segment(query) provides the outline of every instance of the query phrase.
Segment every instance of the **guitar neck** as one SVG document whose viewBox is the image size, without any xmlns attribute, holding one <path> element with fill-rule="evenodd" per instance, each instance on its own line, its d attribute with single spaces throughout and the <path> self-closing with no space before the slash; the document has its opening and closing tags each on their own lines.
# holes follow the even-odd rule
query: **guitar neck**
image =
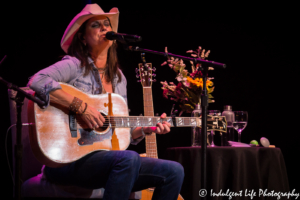
<svg viewBox="0 0 300 200">
<path fill-rule="evenodd" d="M 153 101 L 152 93 L 152 89 L 149 85 L 149 87 L 143 87 L 143 93 L 144 111 L 144 115 L 147 116 L 154 116 Z M 145 141 L 146 153 L 147 157 L 156 158 L 158 158 L 157 150 L 156 135 L 157 134 L 153 133 L 150 135 L 146 135 L 145 137 Z"/>
<path fill-rule="evenodd" d="M 154 116 L 153 103 L 152 92 L 152 88 L 150 87 L 143 87 L 143 93 L 144 109 L 144 115 L 147 116 Z"/>
<path fill-rule="evenodd" d="M 151 127 L 156 126 L 157 123 L 161 123 L 164 121 L 166 121 L 171 124 L 171 127 L 197 127 L 201 128 L 202 120 L 198 117 L 167 117 L 162 119 L 162 118 L 155 116 L 150 117 L 148 116 L 114 116 L 110 117 L 108 116 L 106 123 L 105 121 L 105 126 L 120 128 L 141 127 Z M 225 117 L 217 116 L 208 116 L 207 122 L 207 126 L 208 130 L 213 130 L 217 131 L 226 132 L 227 130 L 227 123 Z"/>
<path fill-rule="evenodd" d="M 193 117 L 176 117 L 175 119 L 175 123 L 173 122 L 173 118 L 171 117 L 167 117 L 163 119 L 159 117 L 139 116 L 112 116 L 114 117 L 110 117 L 109 121 L 110 121 L 108 126 L 112 127 L 121 128 L 142 127 L 151 127 L 156 126 L 157 123 L 161 123 L 164 121 L 166 121 L 171 124 L 171 127 L 189 127 L 196 126 L 201 127 L 201 122 L 199 118 Z"/>
</svg>

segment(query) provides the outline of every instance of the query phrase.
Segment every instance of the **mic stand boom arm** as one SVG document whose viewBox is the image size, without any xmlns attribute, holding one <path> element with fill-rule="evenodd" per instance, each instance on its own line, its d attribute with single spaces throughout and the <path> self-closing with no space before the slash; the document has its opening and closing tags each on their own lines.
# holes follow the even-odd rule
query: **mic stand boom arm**
<svg viewBox="0 0 300 200">
<path fill-rule="evenodd" d="M 124 45 L 125 49 L 131 51 L 136 51 L 149 53 L 154 54 L 162 55 L 166 57 L 170 56 L 176 58 L 177 58 L 188 61 L 192 61 L 196 64 L 197 63 L 202 64 L 206 66 L 208 65 L 211 67 L 221 68 L 225 69 L 226 67 L 226 65 L 222 63 L 217 63 L 219 62 L 204 60 L 199 58 L 195 58 L 187 57 L 179 55 L 168 53 L 155 51 L 147 49 L 140 48 L 137 46 L 130 46 Z"/>
<path fill-rule="evenodd" d="M 188 61 L 192 61 L 196 64 L 197 63 L 201 64 L 202 67 L 200 67 L 196 70 L 201 70 L 203 75 L 203 88 L 201 96 L 201 97 L 198 98 L 201 99 L 202 117 L 202 134 L 201 155 L 201 189 L 207 189 L 206 180 L 206 175 L 207 175 L 206 171 L 207 152 L 206 154 L 207 146 L 206 144 L 207 140 L 207 119 L 208 101 L 208 97 L 207 93 L 206 84 L 208 72 L 208 67 L 212 67 L 216 68 L 225 69 L 226 65 L 225 64 L 212 61 L 209 61 L 198 58 L 194 58 L 186 57 L 180 55 L 170 54 L 172 53 L 161 52 L 145 49 L 140 48 L 136 46 L 132 46 L 124 45 L 125 49 L 130 51 L 134 51 L 145 52 L 155 54 L 162 55 L 166 57 L 171 56 L 175 58 L 177 58 Z M 206 199 L 206 197 L 203 198 Z"/>
</svg>

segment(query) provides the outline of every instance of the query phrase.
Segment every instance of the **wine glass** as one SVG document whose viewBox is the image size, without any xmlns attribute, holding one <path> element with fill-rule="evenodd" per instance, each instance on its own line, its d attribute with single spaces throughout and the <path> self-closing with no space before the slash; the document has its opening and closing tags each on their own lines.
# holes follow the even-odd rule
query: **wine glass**
<svg viewBox="0 0 300 200">
<path fill-rule="evenodd" d="M 234 129 L 238 132 L 238 142 L 241 142 L 241 133 L 245 128 L 247 126 L 248 118 L 248 112 L 246 111 L 234 111 L 235 117 L 235 122 L 234 120 L 233 125 Z"/>
<path fill-rule="evenodd" d="M 208 110 L 208 115 L 215 116 L 221 116 L 221 111 L 219 110 Z M 212 129 L 210 135 L 211 141 L 211 145 L 209 146 L 214 147 L 216 146 L 214 143 L 214 132 Z"/>
</svg>

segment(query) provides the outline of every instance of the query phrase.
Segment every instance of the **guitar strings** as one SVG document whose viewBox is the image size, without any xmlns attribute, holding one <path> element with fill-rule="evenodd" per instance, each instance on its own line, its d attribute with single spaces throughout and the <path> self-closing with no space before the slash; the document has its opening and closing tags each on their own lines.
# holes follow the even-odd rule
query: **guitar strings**
<svg viewBox="0 0 300 200">
<path fill-rule="evenodd" d="M 139 119 L 138 121 L 135 117 L 133 119 L 129 119 L 131 118 L 125 120 L 121 118 L 121 119 L 117 117 L 105 117 L 104 116 L 105 120 L 104 124 L 107 125 L 114 123 L 123 124 L 131 123 L 133 122 L 138 123 Z M 172 118 L 165 118 L 161 120 L 155 120 L 154 122 L 158 123 L 159 122 L 165 121 L 173 123 L 174 122 L 170 119 Z M 189 117 L 182 119 L 183 123 L 188 125 L 192 122 L 189 120 L 194 118 L 187 118 Z M 140 124 L 142 124 L 146 122 L 148 124 L 149 121 L 147 120 L 142 120 L 147 118 L 142 118 L 144 119 L 140 119 Z M 209 122 L 216 121 L 214 120 L 206 120 Z M 148 118 L 150 119 L 157 119 L 155 118 Z"/>
<path fill-rule="evenodd" d="M 140 121 L 136 119 L 122 120 L 124 119 L 106 119 L 104 123 L 119 123 L 125 124 L 129 122 L 130 123 L 134 122 L 137 123 L 147 123 L 150 121 L 146 120 L 140 120 Z M 151 122 L 156 123 L 165 121 L 170 122 L 174 122 L 171 120 L 158 120 L 152 121 L 151 119 Z M 182 124 L 183 123 L 191 123 L 191 121 L 189 120 L 183 120 Z M 209 122 L 213 122 L 215 120 L 209 120 L 211 121 L 207 121 Z"/>
<path fill-rule="evenodd" d="M 100 127 L 107 127 L 122 128 L 128 128 L 137 126 L 150 127 L 156 126 L 156 124 L 137 124 L 135 125 L 124 123 L 123 127 L 122 125 L 116 125 L 113 123 L 103 123 L 103 126 Z M 189 124 L 184 124 L 182 125 L 176 125 L 178 126 L 182 126 L 193 127 L 193 125 Z M 212 126 L 214 125 L 208 124 L 206 125 L 208 126 Z M 172 124 L 171 122 L 171 126 L 175 126 Z"/>
<path fill-rule="evenodd" d="M 155 117 L 150 117 L 144 116 L 140 117 L 132 116 L 110 116 L 104 115 L 106 116 L 103 116 L 105 120 L 102 127 L 121 128 L 128 128 L 133 127 L 136 125 L 137 126 L 151 127 L 156 126 L 156 123 L 164 121 L 170 122 L 171 126 L 175 126 L 173 124 L 172 118 L 170 117 L 165 118 L 160 120 L 155 120 L 159 118 Z M 180 117 L 182 120 L 183 124 L 179 126 L 185 126 L 192 127 L 190 119 L 197 119 L 197 117 Z M 154 119 L 154 122 L 152 120 L 150 121 L 154 124 L 150 124 L 148 123 L 149 121 L 144 119 L 153 119 Z M 207 119 L 208 122 L 211 122 L 216 120 Z M 208 126 L 212 126 L 214 125 L 208 124 L 206 125 Z M 136 124 L 134 125 L 132 125 L 133 121 Z M 128 118 L 124 120 L 123 118 Z M 141 121 L 138 123 L 139 119 Z"/>
<path fill-rule="evenodd" d="M 102 116 L 106 119 L 104 120 L 110 120 L 110 119 L 115 121 L 117 120 L 122 121 L 137 121 L 138 119 L 142 120 L 149 119 L 158 119 L 157 117 L 144 117 L 128 116 Z M 186 120 L 195 119 L 199 119 L 196 117 L 180 117 L 181 119 Z M 161 118 L 162 121 L 164 121 L 172 120 L 172 117 Z M 209 121 L 214 121 L 216 120 L 208 119 L 206 120 Z M 124 120 L 124 118 L 128 118 L 126 119 Z M 157 120 L 159 121 L 161 121 L 159 120 Z"/>
</svg>

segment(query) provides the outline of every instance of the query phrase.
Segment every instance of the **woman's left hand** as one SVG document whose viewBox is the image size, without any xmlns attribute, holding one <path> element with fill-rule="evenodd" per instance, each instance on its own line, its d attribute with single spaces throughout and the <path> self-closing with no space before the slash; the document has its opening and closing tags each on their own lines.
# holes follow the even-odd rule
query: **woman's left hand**
<svg viewBox="0 0 300 200">
<path fill-rule="evenodd" d="M 169 132 L 170 132 L 170 130 L 171 124 L 165 121 L 161 122 L 163 123 L 158 123 L 157 122 L 156 127 L 144 127 L 144 131 L 147 132 L 153 132 L 159 134 L 165 134 Z M 161 118 L 166 118 L 166 113 L 163 113 L 161 116 Z"/>
</svg>

